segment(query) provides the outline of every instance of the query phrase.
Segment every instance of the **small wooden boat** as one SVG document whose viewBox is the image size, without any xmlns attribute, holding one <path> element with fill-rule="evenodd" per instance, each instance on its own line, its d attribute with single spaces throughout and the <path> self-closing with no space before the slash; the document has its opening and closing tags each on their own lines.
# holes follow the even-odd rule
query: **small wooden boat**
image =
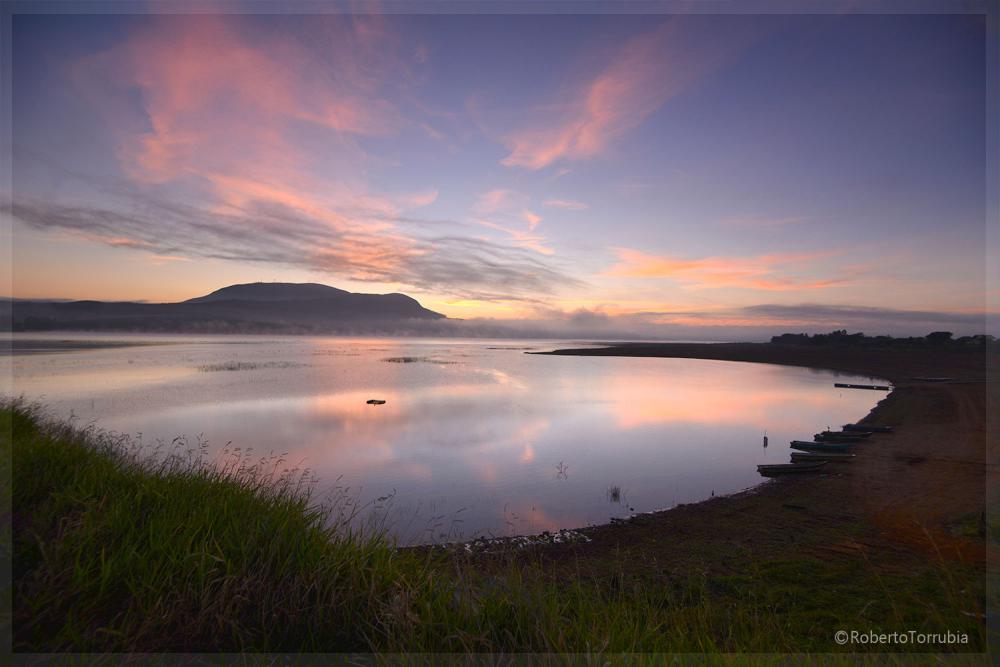
<svg viewBox="0 0 1000 667">
<path fill-rule="evenodd" d="M 851 438 L 868 438 L 874 433 L 870 431 L 838 431 L 824 430 L 819 435 L 836 438 L 840 437 Z"/>
<path fill-rule="evenodd" d="M 779 464 L 766 464 L 758 465 L 757 469 L 760 474 L 766 476 L 794 473 L 800 473 L 819 472 L 822 467 L 826 465 L 827 461 L 820 461 L 818 462 Z"/>
<path fill-rule="evenodd" d="M 851 444 L 847 443 L 818 442 L 800 441 L 790 441 L 791 448 L 803 451 L 835 452 L 846 453 L 850 452 Z"/>
<path fill-rule="evenodd" d="M 823 461 L 836 462 L 848 462 L 855 458 L 855 454 L 835 452 L 801 451 L 793 451 L 791 454 L 791 462 L 797 462 Z"/>
<path fill-rule="evenodd" d="M 369 399 L 365 402 L 369 405 L 382 405 L 386 403 L 386 400 L 380 399 Z"/>
<path fill-rule="evenodd" d="M 894 429 L 890 426 L 884 426 L 861 424 L 845 424 L 843 427 L 843 431 L 848 432 L 858 432 L 881 433 L 891 433 Z"/>
<path fill-rule="evenodd" d="M 814 435 L 814 441 L 837 442 L 854 443 L 865 439 L 867 436 L 860 434 L 842 434 L 818 433 Z"/>
</svg>

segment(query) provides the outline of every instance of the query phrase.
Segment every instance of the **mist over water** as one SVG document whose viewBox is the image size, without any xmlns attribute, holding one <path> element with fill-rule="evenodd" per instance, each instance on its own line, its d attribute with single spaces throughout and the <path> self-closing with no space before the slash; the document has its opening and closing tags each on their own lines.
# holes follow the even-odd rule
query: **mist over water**
<svg viewBox="0 0 1000 667">
<path fill-rule="evenodd" d="M 289 467 L 309 468 L 320 495 L 345 492 L 361 506 L 376 510 L 400 543 L 435 542 L 573 528 L 738 491 L 761 482 L 755 464 L 788 462 L 788 442 L 863 417 L 883 394 L 834 388 L 833 382 L 866 382 L 864 378 L 802 368 L 701 360 L 525 355 L 568 345 L 551 341 L 309 338 L 201 336 L 114 336 L 105 339 L 167 344 L 79 349 L 56 341 L 95 341 L 99 335 L 24 336 L 42 350 L 0 358 L 0 371 L 13 377 L 10 393 L 43 403 L 53 415 L 140 437 L 147 445 L 185 435 L 189 443 L 206 440 L 210 456 L 238 447 L 259 456 L 281 454 Z M 369 399 L 385 400 L 383 405 L 367 405 Z M 761 445 L 766 430 L 770 447 Z"/>
</svg>

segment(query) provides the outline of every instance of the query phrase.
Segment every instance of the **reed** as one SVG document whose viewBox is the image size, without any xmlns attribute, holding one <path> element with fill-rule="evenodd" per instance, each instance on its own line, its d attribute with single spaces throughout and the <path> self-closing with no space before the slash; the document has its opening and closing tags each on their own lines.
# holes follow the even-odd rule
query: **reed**
<svg viewBox="0 0 1000 667">
<path fill-rule="evenodd" d="M 539 558 L 517 554 L 480 556 L 453 549 L 397 549 L 378 526 L 356 529 L 358 508 L 342 497 L 320 502 L 307 471 L 283 471 L 280 456 L 253 460 L 246 452 L 212 461 L 201 446 L 151 450 L 128 439 L 48 420 L 36 409 L 13 402 L 0 409 L 0 440 L 13 472 L 13 644 L 15 651 L 130 652 L 405 652 L 732 652 L 843 651 L 831 639 L 837 627 L 948 629 L 971 633 L 970 651 L 986 646 L 981 622 L 963 614 L 976 598 L 963 572 L 922 579 L 917 587 L 909 576 L 830 568 L 814 561 L 764 563 L 738 577 L 687 576 L 650 581 L 621 562 L 598 576 L 557 577 Z"/>
</svg>

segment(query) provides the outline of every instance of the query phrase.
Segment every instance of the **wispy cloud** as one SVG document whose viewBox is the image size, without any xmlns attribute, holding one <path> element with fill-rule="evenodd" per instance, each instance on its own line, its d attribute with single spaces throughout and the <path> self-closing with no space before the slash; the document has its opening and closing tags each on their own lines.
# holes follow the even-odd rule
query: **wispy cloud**
<svg viewBox="0 0 1000 667">
<path fill-rule="evenodd" d="M 546 207 L 568 210 L 584 210 L 588 208 L 588 205 L 582 202 L 572 200 L 560 199 L 549 199 L 544 201 L 542 205 Z"/>
<path fill-rule="evenodd" d="M 603 152 L 611 142 L 637 126 L 667 101 L 689 88 L 707 74 L 721 65 L 729 55 L 743 46 L 747 35 L 732 35 L 726 40 L 706 40 L 705 35 L 690 29 L 689 20 L 684 17 L 672 17 L 655 28 L 626 41 L 601 72 L 582 83 L 565 98 L 548 101 L 534 122 L 509 134 L 503 141 L 511 153 L 501 161 L 502 165 L 538 170 L 560 161 L 588 158 Z"/>
<path fill-rule="evenodd" d="M 530 230 L 534 230 L 542 220 L 542 217 L 532 211 L 526 209 L 521 212 L 522 218 L 527 222 Z"/>
<path fill-rule="evenodd" d="M 473 211 L 480 214 L 490 214 L 505 210 L 517 205 L 520 202 L 525 200 L 525 196 L 508 189 L 497 188 L 483 193 L 478 197 L 473 205 Z"/>
<path fill-rule="evenodd" d="M 650 255 L 637 250 L 618 248 L 619 263 L 606 270 L 606 275 L 635 278 L 663 278 L 675 280 L 690 288 L 741 288 L 768 291 L 790 291 L 819 289 L 846 284 L 846 278 L 823 278 L 795 275 L 789 270 L 794 267 L 810 269 L 807 264 L 832 253 L 771 254 L 752 257 L 712 257 L 693 259 Z"/>
<path fill-rule="evenodd" d="M 322 271 L 338 278 L 394 284 L 451 297 L 477 299 L 532 299 L 581 283 L 533 255 L 550 252 L 532 231 L 542 218 L 519 202 L 515 221 L 528 229 L 493 221 L 507 236 L 498 241 L 440 233 L 442 225 L 462 230 L 462 223 L 417 220 L 402 213 L 434 204 L 440 194 L 433 187 L 395 195 L 372 193 L 363 177 L 371 160 L 358 139 L 393 134 L 405 127 L 421 130 L 419 119 L 406 117 L 390 100 L 406 100 L 412 61 L 426 60 L 427 53 L 398 55 L 398 38 L 380 16 L 319 15 L 295 33 L 262 27 L 233 15 L 153 17 L 116 47 L 75 64 L 71 73 L 78 86 L 117 129 L 118 157 L 129 181 L 99 205 L 63 205 L 21 198 L 15 205 L 14 216 L 35 227 L 72 233 L 100 243 L 143 250 L 148 260 L 160 263 L 200 257 L 279 264 Z M 520 195 L 502 190 L 483 195 L 481 213 L 505 214 Z M 137 99 L 143 122 L 134 120 Z"/>
<path fill-rule="evenodd" d="M 413 193 L 399 198 L 399 203 L 402 208 L 409 209 L 421 208 L 432 204 L 437 201 L 439 194 L 438 190 L 434 189 L 423 192 Z"/>
<path fill-rule="evenodd" d="M 297 38 L 278 32 L 251 35 L 237 17 L 220 15 L 158 16 L 148 27 L 134 31 L 122 45 L 76 63 L 73 74 L 82 91 L 105 91 L 116 86 L 139 89 L 148 124 L 144 131 L 135 132 L 132 125 L 125 126 L 118 153 L 132 177 L 162 183 L 184 175 L 226 172 L 254 157 L 266 159 L 270 167 L 286 168 L 304 156 L 287 137 L 290 123 L 304 122 L 345 135 L 373 135 L 391 133 L 399 123 L 399 113 L 378 92 L 383 79 L 394 65 L 389 57 L 367 58 L 374 50 L 372 29 L 363 18 L 317 16 L 309 36 L 324 47 L 318 52 L 307 52 Z"/>
<path fill-rule="evenodd" d="M 152 264 L 157 266 L 170 263 L 190 261 L 189 258 L 175 255 L 166 255 L 152 254 L 147 256 L 148 261 Z"/>
<path fill-rule="evenodd" d="M 403 236 L 384 231 L 374 234 L 348 228 L 338 229 L 297 209 L 272 202 L 248 202 L 245 208 L 231 207 L 223 213 L 181 203 L 133 189 L 113 207 L 70 206 L 16 197 L 11 212 L 14 218 L 37 229 L 74 233 L 96 242 L 122 247 L 119 239 L 130 239 L 129 245 L 163 261 L 194 257 L 254 262 L 317 270 L 347 279 L 406 285 L 415 290 L 484 301 L 533 301 L 565 289 L 581 289 L 583 283 L 524 249 L 479 238 L 457 234 L 442 234 L 420 238 Z M 448 223 L 457 230 L 463 229 L 460 223 Z"/>
<path fill-rule="evenodd" d="M 138 185 L 173 187 L 174 192 L 216 214 L 238 216 L 250 210 L 278 210 L 307 218 L 332 230 L 344 240 L 354 237 L 367 239 L 349 248 L 363 252 L 358 258 L 407 257 L 412 243 L 385 221 L 405 209 L 431 204 L 438 194 L 431 190 L 400 197 L 370 194 L 358 167 L 370 160 L 355 138 L 396 132 L 402 116 L 382 93 L 385 87 L 397 83 L 406 73 L 392 47 L 392 36 L 378 17 L 321 15 L 314 18 L 303 32 L 292 34 L 277 28 L 264 31 L 235 15 L 169 15 L 154 17 L 116 47 L 76 63 L 71 71 L 78 86 L 117 128 L 118 154 L 124 173 Z M 267 223 L 267 214 L 248 222 L 251 230 Z M 135 99 L 139 100 L 144 123 L 134 121 Z M 213 218 L 201 216 L 207 232 Z M 378 215 L 355 215 L 361 209 Z"/>
<path fill-rule="evenodd" d="M 518 246 L 546 255 L 550 255 L 555 252 L 545 244 L 545 237 L 534 232 L 544 218 L 528 208 L 529 198 L 524 194 L 508 189 L 499 188 L 482 193 L 472 205 L 473 221 L 477 224 L 502 232 L 512 238 Z"/>
</svg>

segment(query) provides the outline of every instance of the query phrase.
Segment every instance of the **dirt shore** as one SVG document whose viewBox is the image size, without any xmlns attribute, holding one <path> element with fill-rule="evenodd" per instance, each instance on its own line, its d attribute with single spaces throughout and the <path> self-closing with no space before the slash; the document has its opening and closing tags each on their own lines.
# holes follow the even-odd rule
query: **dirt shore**
<svg viewBox="0 0 1000 667">
<path fill-rule="evenodd" d="M 546 548 L 542 557 L 557 569 L 560 562 L 579 568 L 581 563 L 592 563 L 595 573 L 607 568 L 609 558 L 629 562 L 629 567 L 661 572 L 693 571 L 726 573 L 745 568 L 749 562 L 777 558 L 859 559 L 901 569 L 914 560 L 945 559 L 979 566 L 995 560 L 997 550 L 985 536 L 991 508 L 996 509 L 997 433 L 990 431 L 990 415 L 1000 414 L 996 378 L 990 375 L 998 355 L 970 349 L 813 348 L 764 344 L 630 344 L 603 348 L 560 350 L 549 353 L 600 356 L 681 357 L 810 366 L 890 379 L 895 389 L 860 421 L 894 426 L 892 434 L 877 434 L 855 447 L 857 458 L 848 464 L 830 464 L 831 474 L 769 481 L 750 491 L 583 530 L 591 542 Z M 950 377 L 948 382 L 917 381 L 921 376 Z M 973 525 L 972 535 L 955 527 Z"/>
</svg>

